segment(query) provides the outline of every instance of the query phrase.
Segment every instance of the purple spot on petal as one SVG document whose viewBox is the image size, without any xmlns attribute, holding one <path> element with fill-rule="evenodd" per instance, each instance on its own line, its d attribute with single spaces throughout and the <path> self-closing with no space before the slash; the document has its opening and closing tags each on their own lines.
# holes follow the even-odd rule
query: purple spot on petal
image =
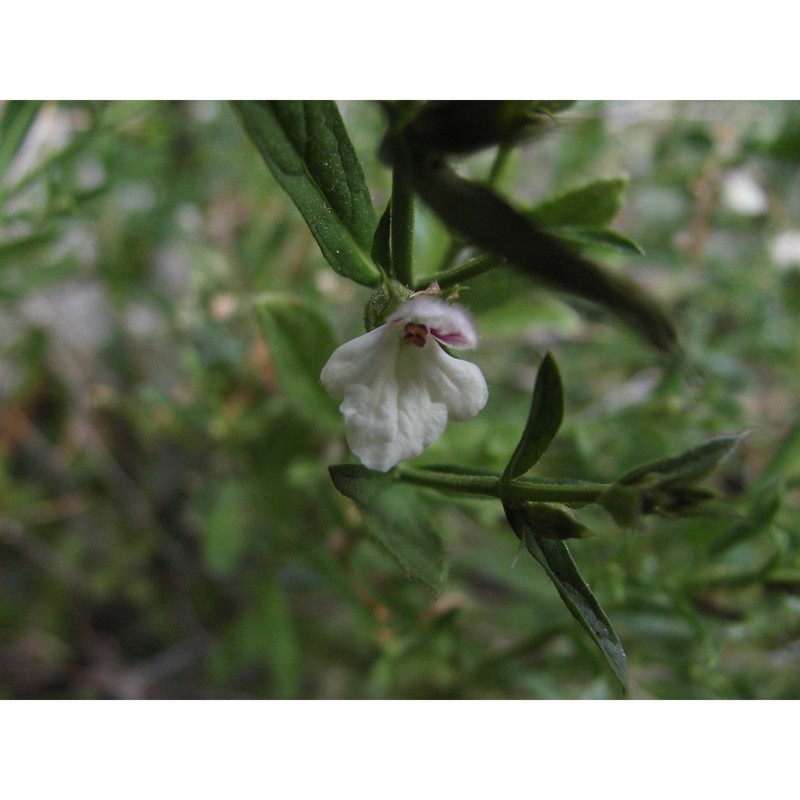
<svg viewBox="0 0 800 800">
<path fill-rule="evenodd" d="M 444 332 L 438 329 L 433 329 L 432 327 L 431 332 L 436 339 L 448 345 L 457 346 L 467 346 L 469 342 L 462 333 L 457 331 L 451 332 Z"/>
</svg>

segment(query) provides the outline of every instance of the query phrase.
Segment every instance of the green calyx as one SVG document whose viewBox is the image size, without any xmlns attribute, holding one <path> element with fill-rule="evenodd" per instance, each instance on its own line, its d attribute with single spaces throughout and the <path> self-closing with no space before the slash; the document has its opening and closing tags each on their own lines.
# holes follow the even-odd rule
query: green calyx
<svg viewBox="0 0 800 800">
<path fill-rule="evenodd" d="M 373 294 L 365 305 L 364 322 L 366 331 L 371 331 L 384 323 L 388 314 L 396 308 L 410 299 L 413 293 L 412 291 L 400 283 L 392 280 L 384 284 Z"/>
</svg>

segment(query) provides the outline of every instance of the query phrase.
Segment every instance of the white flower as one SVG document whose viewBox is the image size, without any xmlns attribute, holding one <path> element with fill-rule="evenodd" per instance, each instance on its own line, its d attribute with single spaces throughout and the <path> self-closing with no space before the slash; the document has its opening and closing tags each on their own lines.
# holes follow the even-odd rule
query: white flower
<svg viewBox="0 0 800 800">
<path fill-rule="evenodd" d="M 800 266 L 800 230 L 787 230 L 782 232 L 772 239 L 769 246 L 771 256 L 776 266 L 780 270 L 786 270 Z"/>
<path fill-rule="evenodd" d="M 733 212 L 745 216 L 763 216 L 769 210 L 769 199 L 765 191 L 752 174 L 744 169 L 731 170 L 722 177 L 722 204 Z"/>
<path fill-rule="evenodd" d="M 400 306 L 388 317 L 385 324 L 343 345 L 334 352 L 321 372 L 321 382 L 331 396 L 344 398 L 339 408 L 344 417 L 346 438 L 350 447 L 368 468 L 386 472 L 399 462 L 417 456 L 442 434 L 449 420 L 462 421 L 473 417 L 485 406 L 488 396 L 487 384 L 476 364 L 454 358 L 446 353 L 438 342 L 455 349 L 473 349 L 477 343 L 477 334 L 467 314 L 461 309 L 430 296 L 420 295 Z"/>
</svg>

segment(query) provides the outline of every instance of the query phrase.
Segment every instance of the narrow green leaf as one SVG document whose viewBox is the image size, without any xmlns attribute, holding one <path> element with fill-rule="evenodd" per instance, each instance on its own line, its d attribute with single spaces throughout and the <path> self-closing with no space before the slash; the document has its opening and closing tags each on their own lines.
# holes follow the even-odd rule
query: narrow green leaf
<svg viewBox="0 0 800 800">
<path fill-rule="evenodd" d="M 204 556 L 211 569 L 223 575 L 230 574 L 235 568 L 246 547 L 248 530 L 245 509 L 246 498 L 243 485 L 235 481 L 228 481 L 220 486 L 215 495 L 212 506 L 206 518 L 202 531 L 201 542 Z"/>
<path fill-rule="evenodd" d="M 765 152 L 774 158 L 789 162 L 800 163 L 800 104 L 792 103 L 787 106 L 782 127 L 775 138 L 765 144 L 763 148 Z"/>
<path fill-rule="evenodd" d="M 548 448 L 560 428 L 563 417 L 564 404 L 563 389 L 557 365 L 549 351 L 544 358 L 537 374 L 528 419 L 520 440 L 503 474 L 502 480 L 506 481 L 521 476 L 534 466 Z"/>
<path fill-rule="evenodd" d="M 592 226 L 605 227 L 611 223 L 620 210 L 628 179 L 622 176 L 614 178 L 603 179 L 592 182 L 545 200 L 531 209 L 530 215 L 540 226 Z"/>
<path fill-rule="evenodd" d="M 490 189 L 460 177 L 444 164 L 423 153 L 415 153 L 399 144 L 391 155 L 402 160 L 410 172 L 415 188 L 427 205 L 456 233 L 483 249 L 505 258 L 508 262 L 536 279 L 545 281 L 552 287 L 595 302 L 613 311 L 641 333 L 656 347 L 667 352 L 674 352 L 677 346 L 675 331 L 664 313 L 639 287 L 623 278 L 612 274 L 574 252 L 554 237 L 544 232 L 523 214 L 517 211 Z"/>
<path fill-rule="evenodd" d="M 640 485 L 657 486 L 661 488 L 672 487 L 684 487 L 701 479 L 714 470 L 717 465 L 733 453 L 743 438 L 741 435 L 727 435 L 710 439 L 698 446 L 676 456 L 658 460 L 642 465 L 627 473 L 616 482 L 623 485 Z"/>
<path fill-rule="evenodd" d="M 430 284 L 431 279 L 435 279 L 442 290 L 451 288 L 463 282 L 479 276 L 505 263 L 503 258 L 493 254 L 481 254 L 461 264 L 420 280 L 415 286 L 416 291 L 424 289 Z"/>
<path fill-rule="evenodd" d="M 520 504 L 517 511 L 525 517 L 528 528 L 541 538 L 562 540 L 587 538 L 593 535 L 590 529 L 577 521 L 574 513 L 567 506 L 559 504 L 531 502 Z"/>
<path fill-rule="evenodd" d="M 627 691 L 627 658 L 621 643 L 610 622 L 588 586 L 581 576 L 564 541 L 537 536 L 520 506 L 504 503 L 504 508 L 508 521 L 518 537 L 531 554 L 543 567 L 571 613 L 587 632 L 597 646 L 622 687 Z"/>
<path fill-rule="evenodd" d="M 0 268 L 10 263 L 14 263 L 19 259 L 25 258 L 34 254 L 42 248 L 52 243 L 55 239 L 56 235 L 54 230 L 46 230 L 46 231 L 0 242 Z"/>
<path fill-rule="evenodd" d="M 800 568 L 782 568 L 771 571 L 764 581 L 768 588 L 777 591 L 785 592 L 794 595 L 800 595 Z"/>
<path fill-rule="evenodd" d="M 329 323 L 316 306 L 289 295 L 265 294 L 256 299 L 254 307 L 272 357 L 280 388 L 290 401 L 297 412 L 317 424 L 337 429 L 340 423 L 335 400 L 328 396 L 319 381 L 321 370 L 335 347 L 335 338 Z"/>
<path fill-rule="evenodd" d="M 18 177 L 17 181 L 12 185 L 4 187 L 0 193 L 6 199 L 13 197 L 29 187 L 42 177 L 53 174 L 55 170 L 66 166 L 73 162 L 95 141 L 100 134 L 109 132 L 113 129 L 106 124 L 102 115 L 98 116 L 92 115 L 87 128 L 73 134 L 66 145 L 39 161 L 24 174 Z M 65 209 L 53 209 L 58 213 L 65 213 Z M 94 195 L 95 191 L 100 192 L 102 188 L 92 190 L 89 194 Z M 76 200 L 78 196 L 73 196 L 72 201 Z"/>
<path fill-rule="evenodd" d="M 762 583 L 768 575 L 773 573 L 780 560 L 780 554 L 774 553 L 761 563 L 743 568 L 739 565 L 722 563 L 713 565 L 696 571 L 684 578 L 682 582 L 685 587 L 692 590 L 701 589 L 726 588 L 730 589 L 746 587 L 755 583 Z"/>
<path fill-rule="evenodd" d="M 0 179 L 4 176 L 11 163 L 24 142 L 28 132 L 43 104 L 41 101 L 17 101 L 13 100 L 5 102 L 0 119 Z"/>
<path fill-rule="evenodd" d="M 482 100 L 478 101 L 448 101 L 430 101 L 424 104 L 405 129 L 405 135 L 419 147 L 426 150 L 441 153 L 467 153 L 498 144 L 514 143 L 553 125 L 546 113 L 538 113 L 531 101 Z"/>
<path fill-rule="evenodd" d="M 282 586 L 278 575 L 265 575 L 262 569 L 257 580 L 242 580 L 236 589 L 246 598 L 239 613 L 219 631 L 219 641 L 215 644 L 213 667 L 230 681 L 236 681 L 242 670 L 254 670 L 259 674 L 267 667 L 269 680 L 269 695 L 276 698 L 291 699 L 301 695 L 304 662 L 302 650 L 287 591 Z"/>
<path fill-rule="evenodd" d="M 392 275 L 391 238 L 391 216 L 392 204 L 390 199 L 385 210 L 378 223 L 374 236 L 371 249 L 371 254 L 372 260 L 382 268 L 388 274 Z"/>
<path fill-rule="evenodd" d="M 395 168 L 392 175 L 391 248 L 391 276 L 404 286 L 409 287 L 413 285 L 413 253 L 415 217 L 415 197 L 407 175 L 403 170 Z"/>
<path fill-rule="evenodd" d="M 264 661 L 270 665 L 276 697 L 289 699 L 299 697 L 301 690 L 301 678 L 303 671 L 303 657 L 297 629 L 292 617 L 292 611 L 287 594 L 277 578 L 265 581 L 259 593 L 257 614 L 261 623 L 260 638 L 267 641 L 268 645 L 261 644 Z"/>
<path fill-rule="evenodd" d="M 342 276 L 371 287 L 379 282 L 380 274 L 369 256 L 376 228 L 375 214 L 359 160 L 349 138 L 335 103 L 330 101 L 240 101 L 232 104 L 247 132 L 275 177 L 292 199 L 303 216 L 327 261 Z"/>
<path fill-rule="evenodd" d="M 374 472 L 360 465 L 338 465 L 328 468 L 334 484 L 340 493 L 354 500 L 359 506 L 370 534 L 400 565 L 411 577 L 437 591 L 442 584 L 446 568 L 446 558 L 444 544 L 416 490 L 409 486 L 399 483 L 391 473 Z"/>
<path fill-rule="evenodd" d="M 659 486 L 652 489 L 645 489 L 642 512 L 648 514 L 656 514 L 667 517 L 693 517 L 700 516 L 708 518 L 735 520 L 739 518 L 731 508 L 726 505 L 712 502 L 716 497 L 714 492 L 693 486 L 671 485 L 669 486 Z"/>
<path fill-rule="evenodd" d="M 567 226 L 554 226 L 546 228 L 549 233 L 571 244 L 581 247 L 598 247 L 628 255 L 644 255 L 644 251 L 639 244 L 627 237 L 611 229 L 599 227 Z"/>
</svg>

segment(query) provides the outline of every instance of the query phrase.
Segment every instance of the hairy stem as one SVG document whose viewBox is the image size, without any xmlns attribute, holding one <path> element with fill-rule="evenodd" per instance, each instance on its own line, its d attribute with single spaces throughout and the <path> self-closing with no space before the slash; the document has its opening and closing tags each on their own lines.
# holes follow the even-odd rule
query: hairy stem
<svg viewBox="0 0 800 800">
<path fill-rule="evenodd" d="M 527 501 L 561 503 L 586 503 L 597 502 L 608 488 L 606 484 L 589 483 L 571 484 L 554 483 L 515 479 L 501 484 L 500 477 L 492 475 L 465 475 L 411 467 L 403 465 L 397 468 L 398 478 L 404 482 L 457 493 L 495 497 L 507 501 Z"/>
<path fill-rule="evenodd" d="M 413 284 L 414 199 L 413 191 L 407 175 L 400 169 L 396 167 L 393 172 L 391 226 L 391 242 L 392 260 L 395 278 L 404 285 L 411 288 Z"/>
</svg>

